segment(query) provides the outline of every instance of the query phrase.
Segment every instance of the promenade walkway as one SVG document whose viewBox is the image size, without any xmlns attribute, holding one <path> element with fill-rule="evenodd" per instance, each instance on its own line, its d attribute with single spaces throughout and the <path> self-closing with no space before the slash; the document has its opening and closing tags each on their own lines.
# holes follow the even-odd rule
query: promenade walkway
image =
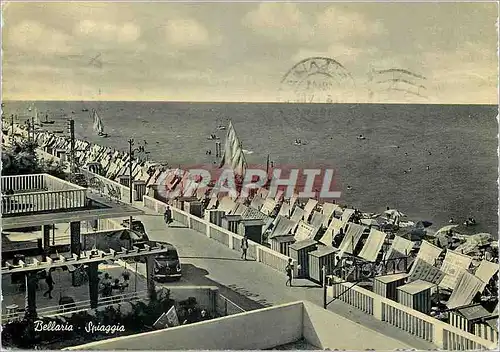
<svg viewBox="0 0 500 352">
<path fill-rule="evenodd" d="M 146 214 L 138 217 L 144 224 L 151 240 L 169 242 L 177 246 L 183 267 L 183 278 L 179 284 L 186 284 L 186 281 L 196 285 L 217 285 L 221 293 L 246 310 L 301 300 L 307 300 L 322 306 L 323 292 L 321 287 L 305 279 L 294 280 L 294 287 L 285 286 L 286 278 L 285 273 L 281 273 L 263 264 L 251 260 L 245 261 L 240 259 L 241 253 L 231 249 L 193 230 L 174 222 L 167 229 L 162 216 L 144 207 L 137 201 L 134 205 Z M 432 349 L 436 346 L 367 315 L 340 301 L 336 301 L 327 307 L 332 311 L 346 318 L 387 336 L 398 340 L 417 349 Z"/>
</svg>

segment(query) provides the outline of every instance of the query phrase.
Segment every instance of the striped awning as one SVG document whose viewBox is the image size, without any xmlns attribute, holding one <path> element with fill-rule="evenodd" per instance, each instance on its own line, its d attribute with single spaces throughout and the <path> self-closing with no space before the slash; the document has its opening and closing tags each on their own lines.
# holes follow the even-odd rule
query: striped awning
<svg viewBox="0 0 500 352">
<path fill-rule="evenodd" d="M 334 218 L 333 218 L 323 236 L 319 241 L 324 244 L 328 246 L 332 246 L 332 244 L 334 237 L 339 231 L 343 226 L 343 224 L 341 220 Z"/>
<path fill-rule="evenodd" d="M 411 241 L 400 236 L 395 236 L 395 237 L 388 251 L 385 253 L 384 260 L 394 259 L 395 258 L 402 257 L 409 254 L 412 249 L 414 245 L 415 244 Z"/>
<path fill-rule="evenodd" d="M 313 211 L 312 217 L 310 221 L 310 224 L 317 228 L 321 228 L 323 225 L 325 217 L 322 213 L 315 211 Z"/>
<path fill-rule="evenodd" d="M 228 213 L 235 207 L 235 203 L 229 196 L 225 196 L 227 197 L 222 198 L 219 205 L 217 209 L 225 212 Z"/>
<path fill-rule="evenodd" d="M 292 220 L 297 223 L 303 219 L 304 215 L 304 209 L 301 208 L 297 206 L 294 210 L 290 218 Z"/>
<path fill-rule="evenodd" d="M 291 216 L 291 209 L 289 204 L 284 202 L 285 203 L 282 203 L 280 210 L 278 214 L 279 215 L 289 217 Z"/>
<path fill-rule="evenodd" d="M 463 271 L 458 278 L 456 286 L 451 295 L 447 305 L 448 308 L 451 309 L 464 306 L 470 304 L 475 296 L 483 285 L 484 283 L 483 281 L 474 275 L 466 271 Z"/>
<path fill-rule="evenodd" d="M 250 206 L 251 207 L 257 210 L 259 210 L 263 207 L 265 200 L 265 199 L 259 196 L 255 196 L 252 200 Z"/>
<path fill-rule="evenodd" d="M 304 221 L 300 221 L 298 224 L 296 232 L 294 237 L 296 241 L 310 240 L 314 240 L 314 238 L 317 232 L 317 228 L 313 226 L 308 224 Z"/>
<path fill-rule="evenodd" d="M 445 258 L 442 265 L 441 270 L 446 274 L 440 285 L 442 287 L 451 289 L 455 289 L 460 279 L 462 273 L 466 271 L 469 267 L 472 262 L 473 258 L 451 250 L 447 250 Z"/>
<path fill-rule="evenodd" d="M 362 235 L 366 227 L 358 224 L 352 223 L 348 223 L 348 228 L 345 236 L 339 247 L 340 253 L 347 253 L 352 254 Z"/>
<path fill-rule="evenodd" d="M 482 280 L 484 284 L 481 288 L 479 292 L 483 292 L 485 287 L 494 275 L 498 272 L 499 268 L 499 267 L 498 263 L 494 263 L 484 260 L 483 259 L 478 267 L 475 272 L 475 276 Z"/>
<path fill-rule="evenodd" d="M 339 208 L 340 207 L 336 204 L 325 202 L 322 206 L 322 213 L 325 217 L 325 220 L 323 224 L 324 227 L 328 227 L 330 219 L 334 216 L 335 210 Z"/>
<path fill-rule="evenodd" d="M 315 208 L 318 202 L 317 200 L 313 199 L 309 199 L 307 203 L 304 208 L 304 220 L 307 221 L 308 221 L 310 216 Z"/>
<path fill-rule="evenodd" d="M 438 268 L 428 263 L 421 259 L 417 259 L 413 265 L 411 275 L 409 275 L 408 281 L 410 282 L 418 280 L 421 280 L 433 283 L 439 285 L 446 274 Z"/>
<path fill-rule="evenodd" d="M 358 256 L 370 262 L 374 262 L 383 246 L 385 239 L 387 235 L 383 232 L 373 229 L 371 229 L 367 240 Z"/>
<path fill-rule="evenodd" d="M 291 220 L 286 218 L 282 216 L 278 216 L 274 227 L 269 237 L 270 238 L 281 236 L 289 235 L 292 229 L 295 227 L 296 223 Z"/>
<path fill-rule="evenodd" d="M 263 213 L 267 215 L 271 215 L 275 208 L 277 202 L 272 198 L 266 198 L 263 205 L 260 210 Z"/>
<path fill-rule="evenodd" d="M 346 223 L 350 220 L 351 216 L 355 213 L 355 210 L 353 209 L 344 209 L 342 215 L 341 220 L 345 223 Z"/>
</svg>

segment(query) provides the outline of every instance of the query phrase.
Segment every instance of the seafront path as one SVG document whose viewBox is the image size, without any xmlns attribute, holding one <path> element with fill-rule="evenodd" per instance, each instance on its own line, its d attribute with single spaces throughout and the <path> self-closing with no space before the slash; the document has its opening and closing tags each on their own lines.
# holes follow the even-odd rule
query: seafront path
<svg viewBox="0 0 500 352">
<path fill-rule="evenodd" d="M 307 300 L 321 306 L 323 305 L 323 293 L 321 287 L 308 280 L 302 279 L 294 280 L 294 287 L 285 287 L 286 275 L 254 260 L 241 261 L 241 253 L 231 249 L 195 231 L 175 222 L 167 228 L 164 222 L 163 216 L 143 206 L 142 202 L 135 202 L 134 206 L 144 211 L 144 215 L 136 218 L 142 221 L 151 240 L 169 242 L 177 247 L 181 261 L 183 270 L 183 278 L 178 283 L 165 283 L 159 284 L 165 287 L 172 285 L 193 285 L 218 286 L 220 293 L 244 309 L 250 310 L 268 306 L 303 300 Z M 328 309 L 348 319 L 387 336 L 398 340 L 417 349 L 435 349 L 436 346 L 365 314 L 338 300 L 328 306 Z"/>
</svg>

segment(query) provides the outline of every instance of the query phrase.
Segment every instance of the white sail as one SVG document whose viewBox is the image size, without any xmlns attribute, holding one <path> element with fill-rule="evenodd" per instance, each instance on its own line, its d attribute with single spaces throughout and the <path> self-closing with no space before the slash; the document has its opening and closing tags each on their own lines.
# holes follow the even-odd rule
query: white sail
<svg viewBox="0 0 500 352">
<path fill-rule="evenodd" d="M 34 111 L 34 123 L 38 125 L 42 124 L 41 123 L 38 112 L 37 108 L 35 106 Z"/>
<path fill-rule="evenodd" d="M 237 175 L 244 176 L 247 166 L 247 165 L 241 142 L 237 136 L 234 128 L 231 122 L 229 122 L 229 126 L 227 132 L 224 151 L 220 165 L 221 168 L 226 165 L 232 168 Z"/>
<path fill-rule="evenodd" d="M 97 113 L 97 111 L 95 110 L 93 110 L 93 115 L 94 123 L 93 128 L 94 126 L 94 131 L 99 135 L 105 134 L 104 133 L 104 127 L 102 121 Z"/>
</svg>

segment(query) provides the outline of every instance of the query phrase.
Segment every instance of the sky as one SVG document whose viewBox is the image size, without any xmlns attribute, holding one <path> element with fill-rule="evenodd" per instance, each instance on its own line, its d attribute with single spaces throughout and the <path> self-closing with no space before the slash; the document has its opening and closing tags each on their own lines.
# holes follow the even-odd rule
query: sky
<svg viewBox="0 0 500 352">
<path fill-rule="evenodd" d="M 168 3 L 54 2 L 20 3 L 10 2 L 2 5 L 2 96 L 4 100 L 91 100 L 224 101 L 268 102 L 287 101 L 385 103 L 494 104 L 498 104 L 497 3 L 237 3 Z"/>
</svg>

